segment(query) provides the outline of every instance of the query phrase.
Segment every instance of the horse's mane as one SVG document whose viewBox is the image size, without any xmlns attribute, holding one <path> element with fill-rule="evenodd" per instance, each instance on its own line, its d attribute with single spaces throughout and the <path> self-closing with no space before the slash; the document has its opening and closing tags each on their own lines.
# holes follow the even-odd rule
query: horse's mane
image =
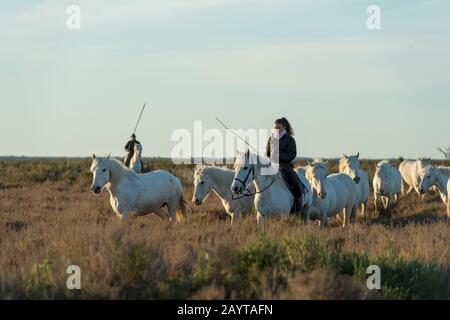
<svg viewBox="0 0 450 320">
<path fill-rule="evenodd" d="M 117 169 L 119 169 L 114 172 L 119 174 L 119 177 L 124 177 L 122 176 L 127 175 L 133 177 L 138 177 L 138 174 L 124 165 L 122 162 L 117 159 L 113 158 L 102 158 L 108 160 L 114 166 L 111 166 Z"/>
<path fill-rule="evenodd" d="M 328 171 L 327 164 L 323 159 L 315 159 L 311 164 L 310 163 L 306 169 L 306 176 L 308 180 L 311 180 L 312 176 L 312 170 L 315 168 L 319 168 Z"/>
<path fill-rule="evenodd" d="M 227 172 L 232 172 L 232 170 L 225 168 L 213 166 L 200 164 L 197 164 L 195 167 L 194 171 L 194 175 L 197 176 L 204 172 L 206 172 L 210 170 L 215 170 Z"/>
<path fill-rule="evenodd" d="M 390 162 L 387 160 L 383 160 L 379 162 L 378 162 L 376 166 L 376 171 L 377 173 L 381 173 L 384 172 L 390 168 Z"/>
<path fill-rule="evenodd" d="M 349 161 L 354 159 L 358 160 L 357 162 L 359 165 L 359 160 L 356 155 L 353 155 L 349 156 L 343 156 L 339 161 L 339 171 L 341 172 L 345 170 L 345 167 Z"/>
<path fill-rule="evenodd" d="M 378 162 L 376 166 L 377 167 L 381 167 L 386 165 L 390 165 L 390 162 L 387 160 L 381 160 L 383 161 Z"/>
</svg>

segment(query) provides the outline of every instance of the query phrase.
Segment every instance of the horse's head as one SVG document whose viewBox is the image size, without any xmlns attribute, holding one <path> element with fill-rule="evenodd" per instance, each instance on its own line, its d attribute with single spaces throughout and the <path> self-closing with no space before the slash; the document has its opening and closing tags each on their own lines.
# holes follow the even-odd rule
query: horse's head
<svg viewBox="0 0 450 320">
<path fill-rule="evenodd" d="M 90 171 L 92 172 L 93 176 L 93 180 L 92 184 L 91 189 L 95 194 L 100 194 L 105 185 L 109 182 L 110 178 L 110 169 L 109 165 L 110 161 L 110 156 L 104 158 L 100 157 L 96 157 L 94 153 L 93 160 Z"/>
<path fill-rule="evenodd" d="M 339 168 L 340 172 L 348 174 L 354 181 L 357 185 L 361 181 L 361 177 L 359 176 L 358 171 L 360 167 L 359 162 L 359 152 L 357 155 L 353 155 L 349 156 L 345 155 L 340 159 Z"/>
<path fill-rule="evenodd" d="M 425 194 L 431 187 L 432 186 L 436 184 L 438 179 L 438 175 L 436 171 L 436 167 L 430 165 L 422 169 L 420 176 L 420 182 L 418 188 L 418 189 L 421 194 Z"/>
<path fill-rule="evenodd" d="M 326 162 L 319 161 L 315 161 L 307 167 L 307 178 L 311 184 L 312 189 L 317 195 L 321 199 L 325 199 L 327 195 L 327 167 Z"/>
<path fill-rule="evenodd" d="M 258 162 L 258 156 L 254 154 L 249 151 L 239 154 L 236 159 L 234 166 L 235 173 L 231 189 L 234 194 L 242 194 L 246 188 L 247 185 L 254 179 L 255 175 L 255 166 Z"/>
<path fill-rule="evenodd" d="M 196 205 L 201 205 L 209 193 L 212 187 L 212 182 L 210 177 L 207 173 L 208 167 L 204 166 L 200 166 L 196 168 L 194 175 L 194 186 L 195 188 L 193 197 L 192 202 Z"/>
<path fill-rule="evenodd" d="M 417 164 L 417 168 L 420 176 L 422 174 L 425 168 L 431 165 L 432 165 L 431 159 L 429 158 L 420 158 L 416 160 Z"/>
<path fill-rule="evenodd" d="M 386 189 L 386 185 L 388 181 L 389 177 L 389 166 L 390 166 L 388 161 L 382 161 L 377 164 L 376 169 L 375 176 L 380 178 L 377 182 L 379 184 L 379 188 L 380 194 L 382 194 L 383 195 Z"/>
</svg>

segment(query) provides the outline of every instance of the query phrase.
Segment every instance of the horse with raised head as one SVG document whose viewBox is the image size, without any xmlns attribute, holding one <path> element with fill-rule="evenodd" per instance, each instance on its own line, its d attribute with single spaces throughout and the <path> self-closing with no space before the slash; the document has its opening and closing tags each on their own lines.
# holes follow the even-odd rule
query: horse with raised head
<svg viewBox="0 0 450 320">
<path fill-rule="evenodd" d="M 367 173 L 360 168 L 360 163 L 359 158 L 360 154 L 355 155 L 350 155 L 352 156 L 343 155 L 339 162 L 339 172 L 349 175 L 357 186 L 357 195 L 356 197 L 357 205 L 360 206 L 361 211 L 361 215 L 364 216 L 365 212 L 368 207 L 368 202 L 370 190 L 369 187 L 369 178 Z"/>
<path fill-rule="evenodd" d="M 449 197 L 450 187 L 450 167 L 439 166 L 441 167 L 429 165 L 423 169 L 420 178 L 420 183 L 418 187 L 420 193 L 425 194 L 432 186 L 436 187 L 440 195 L 442 200 L 447 207 L 447 214 L 450 219 L 450 201 Z"/>
<path fill-rule="evenodd" d="M 93 154 L 93 160 L 90 171 L 93 173 L 93 180 L 91 189 L 95 194 L 99 195 L 104 188 L 108 190 L 110 194 L 110 202 L 113 209 L 118 216 L 122 219 L 126 217 L 130 214 L 134 214 L 140 216 L 151 214 L 156 214 L 162 219 L 168 219 L 172 221 L 181 221 L 187 214 L 188 209 L 182 195 L 182 186 L 180 180 L 168 172 L 164 171 L 157 171 L 139 175 L 126 167 L 119 161 L 110 157 L 98 157 Z"/>
<path fill-rule="evenodd" d="M 222 204 L 226 211 L 231 217 L 231 223 L 233 224 L 237 222 L 243 213 L 248 213 L 252 211 L 254 204 L 254 195 L 249 196 L 245 196 L 239 199 L 235 199 L 231 190 L 231 186 L 233 182 L 234 175 L 234 171 L 223 168 L 219 168 L 214 166 L 198 165 L 195 170 L 194 177 L 194 193 L 192 201 L 195 205 L 201 205 L 211 192 L 215 193 L 221 200 Z"/>
<path fill-rule="evenodd" d="M 373 181 L 375 211 L 379 213 L 379 204 L 381 200 L 384 211 L 389 211 L 391 204 L 392 197 L 394 198 L 394 202 L 397 203 L 399 196 L 401 192 L 401 188 L 402 180 L 400 172 L 396 167 L 390 165 L 388 161 L 382 161 L 377 164 L 376 169 L 375 175 Z"/>
<path fill-rule="evenodd" d="M 239 154 L 235 162 L 235 170 L 234 180 L 231 187 L 234 194 L 238 196 L 243 196 L 252 194 L 255 195 L 254 201 L 254 205 L 257 212 L 257 220 L 260 225 L 267 217 L 279 217 L 283 215 L 290 215 L 294 202 L 294 198 L 277 164 L 271 162 L 268 158 L 260 156 L 247 150 L 247 152 Z M 302 204 L 301 215 L 302 221 L 306 224 L 309 218 L 309 212 L 312 201 L 312 194 L 310 185 L 304 176 L 299 174 L 299 178 L 308 191 L 302 195 Z M 254 191 L 250 191 L 246 188 L 252 182 L 254 186 Z"/>
<path fill-rule="evenodd" d="M 328 218 L 338 215 L 342 210 L 344 214 L 343 228 L 350 222 L 353 214 L 356 210 L 358 204 L 357 193 L 358 193 L 356 184 L 349 175 L 342 173 L 328 175 L 328 171 L 326 162 L 317 160 L 308 166 L 305 178 L 309 181 L 313 191 L 313 200 L 310 214 L 312 219 L 319 219 L 321 227 L 328 226 Z"/>
</svg>

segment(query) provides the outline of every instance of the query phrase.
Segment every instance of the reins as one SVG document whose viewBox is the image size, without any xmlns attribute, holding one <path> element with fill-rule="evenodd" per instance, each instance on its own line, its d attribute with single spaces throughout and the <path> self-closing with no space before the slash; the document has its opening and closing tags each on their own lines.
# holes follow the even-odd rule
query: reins
<svg viewBox="0 0 450 320">
<path fill-rule="evenodd" d="M 272 180 L 270 184 L 266 187 L 261 190 L 253 192 L 246 187 L 250 174 L 253 174 L 252 181 L 256 180 L 255 179 L 254 166 L 251 166 L 251 168 L 248 173 L 244 180 L 242 180 L 238 178 L 234 178 L 234 180 L 239 182 L 246 188 L 243 190 L 243 194 L 236 196 L 232 193 L 232 200 L 238 200 L 247 197 L 252 197 L 258 194 L 264 193 L 266 191 L 274 184 L 274 180 Z"/>
</svg>

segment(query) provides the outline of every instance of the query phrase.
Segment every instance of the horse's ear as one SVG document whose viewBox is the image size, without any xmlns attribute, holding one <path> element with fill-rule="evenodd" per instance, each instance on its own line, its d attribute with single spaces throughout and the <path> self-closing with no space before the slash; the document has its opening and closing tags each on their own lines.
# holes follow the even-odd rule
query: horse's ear
<svg viewBox="0 0 450 320">
<path fill-rule="evenodd" d="M 95 159 L 97 158 L 95 154 L 93 154 L 92 157 L 93 160 L 97 160 Z"/>
<path fill-rule="evenodd" d="M 347 155 L 343 154 L 343 157 L 347 159 L 349 158 Z"/>
<path fill-rule="evenodd" d="M 310 160 L 306 160 L 306 161 L 308 165 L 308 166 L 312 166 L 310 162 L 308 161 Z"/>
<path fill-rule="evenodd" d="M 327 160 L 322 163 L 325 165 L 329 164 L 328 163 L 328 160 Z"/>
<path fill-rule="evenodd" d="M 112 158 L 111 157 L 111 153 L 108 154 L 108 159 Z"/>
<path fill-rule="evenodd" d="M 203 155 L 202 157 L 202 165 L 207 165 L 205 160 L 204 159 Z"/>
<path fill-rule="evenodd" d="M 358 160 L 360 156 L 360 155 L 359 151 L 356 156 L 357 158 Z"/>
</svg>

